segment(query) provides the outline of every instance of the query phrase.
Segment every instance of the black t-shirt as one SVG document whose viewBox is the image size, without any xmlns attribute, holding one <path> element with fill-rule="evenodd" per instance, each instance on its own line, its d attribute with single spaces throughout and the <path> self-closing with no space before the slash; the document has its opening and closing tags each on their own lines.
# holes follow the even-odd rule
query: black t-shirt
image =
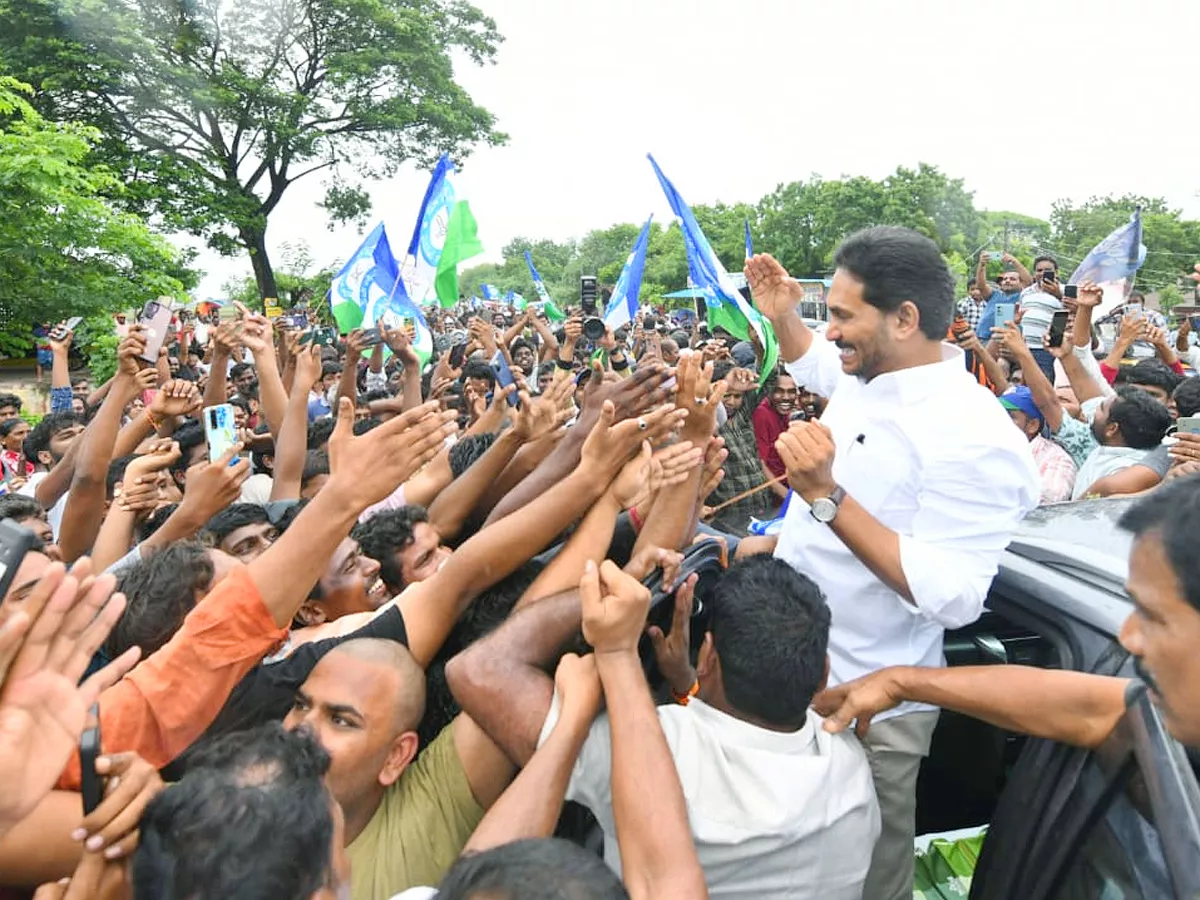
<svg viewBox="0 0 1200 900">
<path fill-rule="evenodd" d="M 266 722 L 282 720 L 292 707 L 296 692 L 322 658 L 341 643 L 359 638 L 377 638 L 395 641 L 407 647 L 407 635 L 402 613 L 394 606 L 362 627 L 345 635 L 303 644 L 279 661 L 256 665 L 237 685 L 214 721 L 199 739 L 163 770 L 164 780 L 177 781 L 187 770 L 192 760 L 210 741 L 227 734 L 252 728 Z"/>
</svg>

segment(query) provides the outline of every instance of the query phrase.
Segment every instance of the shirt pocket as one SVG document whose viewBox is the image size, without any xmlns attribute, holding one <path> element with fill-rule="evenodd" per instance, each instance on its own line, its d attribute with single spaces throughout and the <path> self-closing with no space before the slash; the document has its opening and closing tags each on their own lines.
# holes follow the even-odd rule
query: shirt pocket
<svg viewBox="0 0 1200 900">
<path fill-rule="evenodd" d="M 879 430 L 864 432 L 861 438 L 852 442 L 841 465 L 835 467 L 835 479 L 858 503 L 875 516 L 893 509 L 910 506 L 915 489 L 914 464 L 912 452 L 898 436 Z"/>
</svg>

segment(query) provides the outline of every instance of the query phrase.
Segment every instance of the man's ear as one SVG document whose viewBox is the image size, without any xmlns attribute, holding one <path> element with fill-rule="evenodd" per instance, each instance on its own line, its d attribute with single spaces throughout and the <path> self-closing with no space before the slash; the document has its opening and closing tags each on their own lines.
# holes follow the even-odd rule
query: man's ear
<svg viewBox="0 0 1200 900">
<path fill-rule="evenodd" d="M 906 300 L 902 302 L 894 313 L 896 324 L 895 329 L 896 337 L 907 338 L 920 331 L 920 313 L 915 303 Z"/>
<path fill-rule="evenodd" d="M 385 787 L 389 787 L 399 779 L 415 757 L 419 744 L 417 732 L 407 731 L 395 738 L 378 777 L 380 784 Z"/>
<path fill-rule="evenodd" d="M 719 672 L 719 659 L 715 650 L 711 631 L 707 631 L 698 651 L 696 669 L 698 679 L 706 679 Z"/>
<path fill-rule="evenodd" d="M 296 613 L 296 617 L 304 626 L 309 627 L 323 624 L 326 620 L 325 612 L 321 605 L 313 599 L 309 599 L 304 602 Z"/>
</svg>

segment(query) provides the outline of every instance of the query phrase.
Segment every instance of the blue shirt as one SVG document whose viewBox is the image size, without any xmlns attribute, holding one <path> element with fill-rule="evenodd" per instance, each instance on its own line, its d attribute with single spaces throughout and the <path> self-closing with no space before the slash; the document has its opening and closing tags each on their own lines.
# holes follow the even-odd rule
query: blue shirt
<svg viewBox="0 0 1200 900">
<path fill-rule="evenodd" d="M 980 340 L 986 344 L 990 340 L 995 321 L 996 306 L 1000 303 L 1007 302 L 1017 303 L 1021 294 L 1020 290 L 1011 294 L 1007 294 L 997 289 L 992 291 L 987 299 L 985 307 L 979 319 L 978 326 L 975 331 Z"/>
<path fill-rule="evenodd" d="M 331 415 L 332 409 L 323 394 L 319 399 L 310 401 L 308 405 L 308 421 L 311 423 L 321 418 Z"/>
</svg>

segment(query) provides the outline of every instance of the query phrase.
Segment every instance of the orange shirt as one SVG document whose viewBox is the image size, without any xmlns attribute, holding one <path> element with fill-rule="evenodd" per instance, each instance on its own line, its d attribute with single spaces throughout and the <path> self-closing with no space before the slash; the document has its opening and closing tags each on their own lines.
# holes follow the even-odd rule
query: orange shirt
<svg viewBox="0 0 1200 900">
<path fill-rule="evenodd" d="M 245 566 L 237 567 L 194 607 L 172 639 L 99 697 L 102 753 L 136 752 L 158 770 L 173 760 L 203 733 L 214 720 L 241 679 L 287 636 L 287 628 L 278 627 Z M 59 780 L 58 789 L 79 790 L 80 764 L 76 753 Z"/>
</svg>

